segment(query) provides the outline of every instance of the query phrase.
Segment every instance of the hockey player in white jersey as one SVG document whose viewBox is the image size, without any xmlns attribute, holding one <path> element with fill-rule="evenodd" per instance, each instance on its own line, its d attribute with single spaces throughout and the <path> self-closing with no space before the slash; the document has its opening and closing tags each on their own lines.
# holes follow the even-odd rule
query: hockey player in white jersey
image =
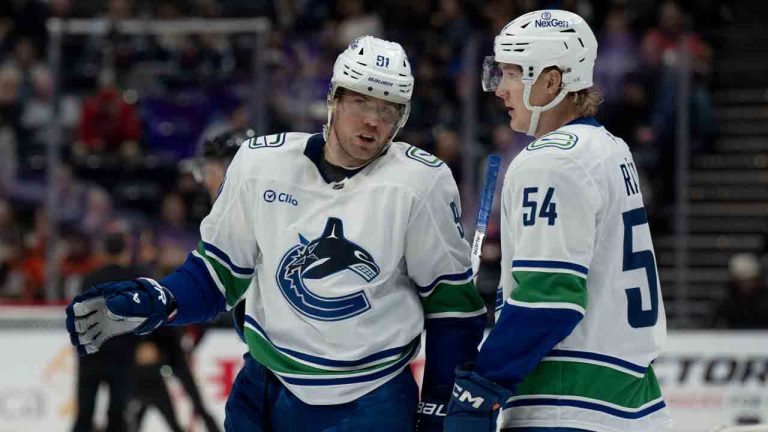
<svg viewBox="0 0 768 432">
<path fill-rule="evenodd" d="M 635 165 L 625 141 L 612 135 L 593 118 L 600 98 L 591 85 L 598 43 L 588 25 L 579 15 L 559 10 L 543 10 L 522 15 L 504 27 L 494 42 L 494 57 L 485 60 L 482 86 L 502 99 L 509 113 L 511 129 L 537 137 L 509 165 L 502 189 L 502 273 L 497 322 L 480 351 L 476 364 L 459 370 L 445 425 L 445 431 L 480 432 L 495 431 L 497 414 L 502 407 L 501 428 L 506 431 L 664 431 L 670 420 L 652 365 L 665 339 L 665 316 L 651 237 Z"/>
<path fill-rule="evenodd" d="M 328 122 L 322 134 L 284 133 L 251 139 L 241 145 L 228 170 L 214 206 L 201 225 L 201 243 L 180 268 L 160 281 L 145 279 L 100 285 L 75 298 L 67 310 L 67 325 L 71 340 L 81 354 L 97 351 L 105 339 L 124 332 L 146 333 L 163 324 L 180 325 L 208 320 L 246 298 L 245 337 L 249 351 L 227 402 L 225 427 L 229 431 L 414 431 L 418 408 L 421 430 L 441 430 L 456 365 L 474 359 L 484 324 L 485 306 L 473 287 L 469 250 L 461 223 L 458 189 L 446 164 L 430 154 L 393 138 L 407 121 L 413 85 L 409 62 L 401 45 L 367 36 L 352 42 L 336 61 L 328 97 Z M 421 405 L 409 364 L 419 354 L 421 334 L 426 327 L 426 361 Z"/>
</svg>

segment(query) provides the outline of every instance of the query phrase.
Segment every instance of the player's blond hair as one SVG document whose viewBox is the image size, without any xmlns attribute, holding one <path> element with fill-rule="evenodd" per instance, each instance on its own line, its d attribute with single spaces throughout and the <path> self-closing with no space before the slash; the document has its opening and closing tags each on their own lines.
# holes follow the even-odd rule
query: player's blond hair
<svg viewBox="0 0 768 432">
<path fill-rule="evenodd" d="M 581 116 L 590 117 L 596 115 L 598 110 L 599 105 L 603 102 L 603 98 L 600 92 L 593 86 L 570 94 L 569 97 L 573 106 L 580 115 Z"/>
<path fill-rule="evenodd" d="M 598 110 L 599 105 L 604 101 L 601 93 L 595 86 L 591 86 L 591 87 L 570 93 L 565 100 L 569 102 L 581 117 L 590 117 L 596 115 Z M 562 78 L 563 71 L 556 66 L 545 67 L 542 74 L 551 70 L 558 70 L 560 73 Z"/>
</svg>

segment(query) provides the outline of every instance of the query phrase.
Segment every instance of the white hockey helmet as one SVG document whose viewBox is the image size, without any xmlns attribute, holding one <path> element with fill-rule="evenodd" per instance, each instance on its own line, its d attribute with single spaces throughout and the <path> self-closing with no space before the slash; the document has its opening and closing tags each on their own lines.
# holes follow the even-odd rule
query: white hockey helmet
<svg viewBox="0 0 768 432">
<path fill-rule="evenodd" d="M 494 56 L 485 58 L 482 82 L 484 91 L 496 91 L 501 79 L 500 63 L 513 64 L 521 67 L 525 107 L 532 111 L 531 122 L 527 133 L 531 136 L 535 134 L 540 113 L 557 105 L 570 92 L 574 92 L 591 87 L 593 83 L 593 69 L 597 54 L 597 41 L 591 29 L 582 17 L 574 13 L 562 10 L 540 10 L 525 14 L 508 23 L 494 39 Z M 544 106 L 530 106 L 530 88 L 545 68 L 556 66 L 562 73 L 562 85 L 561 90 L 554 100 Z"/>
<path fill-rule="evenodd" d="M 363 94 L 395 103 L 401 106 L 399 119 L 391 137 L 390 141 L 405 124 L 410 112 L 410 104 L 414 81 L 407 56 L 402 46 L 397 43 L 384 40 L 370 36 L 362 36 L 352 41 L 345 51 L 338 56 L 334 65 L 333 74 L 327 98 L 328 106 L 328 119 L 324 131 L 326 141 L 330 130 L 332 112 L 331 106 L 336 96 L 337 90 L 341 87 Z"/>
</svg>

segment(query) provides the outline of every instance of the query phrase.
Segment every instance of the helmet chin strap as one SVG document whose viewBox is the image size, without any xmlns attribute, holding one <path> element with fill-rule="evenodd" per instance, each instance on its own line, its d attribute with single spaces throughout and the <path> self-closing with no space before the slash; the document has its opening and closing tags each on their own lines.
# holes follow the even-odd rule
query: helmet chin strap
<svg viewBox="0 0 768 432">
<path fill-rule="evenodd" d="M 555 98 L 547 104 L 543 106 L 532 106 L 530 103 L 530 96 L 532 85 L 527 83 L 524 87 L 524 96 L 523 100 L 527 109 L 531 111 L 531 117 L 528 130 L 526 134 L 534 137 L 538 127 L 538 123 L 541 113 L 554 107 L 562 101 L 569 92 L 561 88 L 561 90 Z"/>
</svg>

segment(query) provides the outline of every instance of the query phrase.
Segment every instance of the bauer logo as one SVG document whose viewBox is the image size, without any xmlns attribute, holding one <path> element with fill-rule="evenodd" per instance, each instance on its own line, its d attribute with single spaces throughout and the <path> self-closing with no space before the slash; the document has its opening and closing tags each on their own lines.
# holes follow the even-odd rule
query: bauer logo
<svg viewBox="0 0 768 432">
<path fill-rule="evenodd" d="M 541 18 L 535 21 L 535 27 L 542 28 L 561 28 L 565 29 L 571 26 L 570 22 L 566 20 L 560 20 L 556 18 L 552 18 L 551 12 L 546 11 L 541 14 Z"/>
<path fill-rule="evenodd" d="M 276 202 L 288 204 L 294 206 L 298 206 L 298 200 L 290 194 L 279 192 L 269 189 L 264 192 L 263 198 L 266 202 L 271 203 Z"/>
<path fill-rule="evenodd" d="M 392 87 L 394 84 L 391 82 L 386 81 L 378 79 L 373 77 L 369 77 L 368 80 L 369 81 L 378 84 L 388 87 Z"/>
</svg>

